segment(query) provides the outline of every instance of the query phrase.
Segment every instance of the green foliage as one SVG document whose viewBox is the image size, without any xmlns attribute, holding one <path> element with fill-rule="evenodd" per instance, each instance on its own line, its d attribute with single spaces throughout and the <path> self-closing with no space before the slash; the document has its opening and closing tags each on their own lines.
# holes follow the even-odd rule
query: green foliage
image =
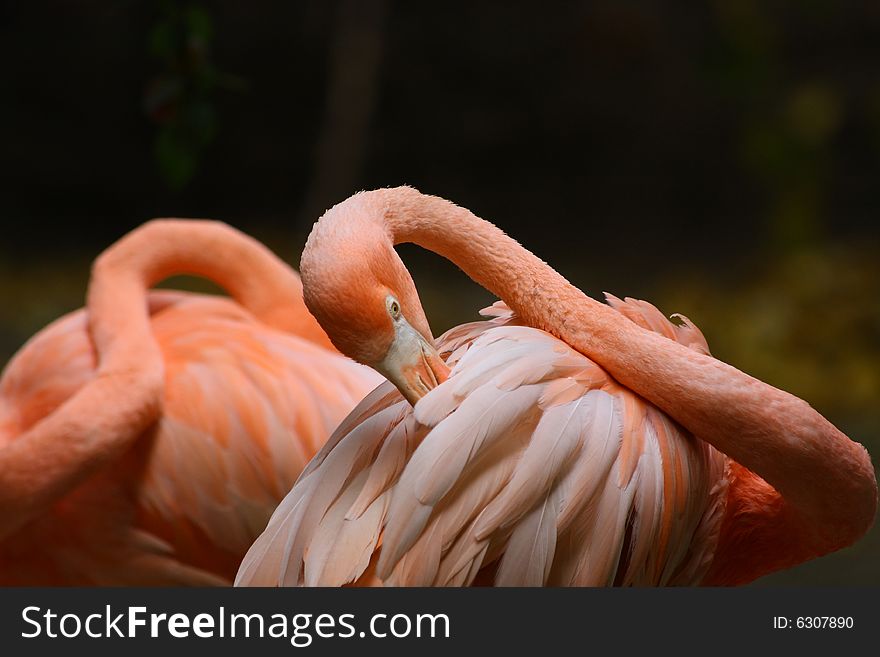
<svg viewBox="0 0 880 657">
<path fill-rule="evenodd" d="M 808 22 L 822 22 L 832 7 L 826 2 L 816 1 L 794 8 L 781 8 L 751 1 L 717 0 L 714 6 L 719 39 L 710 46 L 705 73 L 708 80 L 740 114 L 739 158 L 743 167 L 759 184 L 766 196 L 767 235 L 758 236 L 776 251 L 796 249 L 822 241 L 824 231 L 825 203 L 830 189 L 836 136 L 848 110 L 843 94 L 829 78 L 812 71 L 805 73 L 797 71 L 797 62 L 785 57 L 795 35 L 786 33 L 779 15 L 787 11 Z"/>
<path fill-rule="evenodd" d="M 218 120 L 214 97 L 217 88 L 240 89 L 244 86 L 239 79 L 220 73 L 211 61 L 211 45 L 214 34 L 211 17 L 205 9 L 191 3 L 183 4 L 167 0 L 162 3 L 161 13 L 149 36 L 149 49 L 152 56 L 162 64 L 163 70 L 152 79 L 147 88 L 144 100 L 145 110 L 157 127 L 154 143 L 154 156 L 160 173 L 168 186 L 174 189 L 182 189 L 193 179 L 206 150 L 217 134 Z"/>
</svg>

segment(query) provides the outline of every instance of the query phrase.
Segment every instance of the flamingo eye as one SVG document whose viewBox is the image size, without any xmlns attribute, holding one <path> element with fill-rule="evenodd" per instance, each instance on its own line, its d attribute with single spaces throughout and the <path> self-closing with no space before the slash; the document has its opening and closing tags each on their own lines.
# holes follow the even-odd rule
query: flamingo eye
<svg viewBox="0 0 880 657">
<path fill-rule="evenodd" d="M 400 306 L 398 301 L 392 297 L 389 297 L 387 304 L 389 315 L 395 320 L 399 319 L 401 313 Z"/>
</svg>

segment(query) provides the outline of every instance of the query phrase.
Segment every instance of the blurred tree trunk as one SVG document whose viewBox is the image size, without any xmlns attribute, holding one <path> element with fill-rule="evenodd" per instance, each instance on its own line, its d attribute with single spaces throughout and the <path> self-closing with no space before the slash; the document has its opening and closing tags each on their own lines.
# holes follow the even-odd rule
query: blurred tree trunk
<svg viewBox="0 0 880 657">
<path fill-rule="evenodd" d="M 370 123 L 376 106 L 388 2 L 384 0 L 342 0 L 337 7 L 334 35 L 331 41 L 324 114 L 314 153 L 313 175 L 301 212 L 304 225 L 310 225 L 330 206 L 346 198 L 358 189 L 368 142 Z"/>
</svg>

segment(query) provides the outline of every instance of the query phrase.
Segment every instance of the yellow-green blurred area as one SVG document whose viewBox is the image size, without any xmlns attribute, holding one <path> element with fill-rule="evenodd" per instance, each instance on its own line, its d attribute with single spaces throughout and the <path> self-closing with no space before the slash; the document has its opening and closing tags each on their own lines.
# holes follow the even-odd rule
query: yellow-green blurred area
<svg viewBox="0 0 880 657">
<path fill-rule="evenodd" d="M 72 5 L 0 2 L 0 55 L 5 63 L 0 184 L 0 207 L 5 227 L 0 253 L 0 364 L 50 320 L 83 304 L 90 262 L 106 246 L 144 220 L 160 215 L 223 219 L 262 240 L 294 266 L 311 224 L 324 209 L 360 189 L 405 183 L 451 199 L 499 225 L 594 297 L 606 292 L 650 300 L 667 314 L 682 312 L 703 330 L 716 357 L 803 398 L 879 458 L 880 438 L 880 7 L 878 3 L 716 1 L 702 4 L 575 2 L 554 5 L 450 2 L 433 8 L 401 1 L 220 2 L 143 2 Z M 400 252 L 410 266 L 436 334 L 469 319 L 492 298 L 439 257 L 405 245 Z M 763 579 L 758 584 L 880 584 L 880 529 L 876 529 L 848 550 Z M 174 285 L 214 292 L 211 284 L 175 278 Z"/>
</svg>

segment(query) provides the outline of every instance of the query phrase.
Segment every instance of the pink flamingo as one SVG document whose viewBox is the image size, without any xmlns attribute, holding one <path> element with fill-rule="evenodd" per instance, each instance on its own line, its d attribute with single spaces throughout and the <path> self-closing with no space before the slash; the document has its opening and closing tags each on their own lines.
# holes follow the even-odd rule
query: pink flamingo
<svg viewBox="0 0 880 657">
<path fill-rule="evenodd" d="M 358 406 L 308 466 L 243 561 L 235 582 L 242 585 L 602 585 L 737 584 L 849 545 L 862 536 L 874 519 L 877 484 L 868 454 L 803 401 L 711 357 L 701 332 L 685 318 L 673 325 L 648 303 L 609 297 L 609 306 L 591 299 L 496 227 L 447 201 L 405 187 L 359 193 L 328 211 L 315 225 L 301 260 L 305 301 L 339 350 L 389 378 Z M 447 258 L 504 301 L 490 310 L 491 320 L 456 327 L 434 342 L 413 282 L 392 246 L 412 241 Z"/>
<path fill-rule="evenodd" d="M 8 585 L 107 584 L 229 584 L 243 555 L 303 467 L 342 418 L 380 379 L 376 374 L 337 354 L 303 303 L 299 277 L 258 242 L 222 224 L 208 221 L 156 220 L 136 229 L 101 255 L 94 264 L 86 308 L 59 319 L 31 339 L 9 363 L 0 380 L 0 583 Z M 234 299 L 169 291 L 146 292 L 151 285 L 178 272 L 204 276 L 227 288 Z"/>
</svg>

